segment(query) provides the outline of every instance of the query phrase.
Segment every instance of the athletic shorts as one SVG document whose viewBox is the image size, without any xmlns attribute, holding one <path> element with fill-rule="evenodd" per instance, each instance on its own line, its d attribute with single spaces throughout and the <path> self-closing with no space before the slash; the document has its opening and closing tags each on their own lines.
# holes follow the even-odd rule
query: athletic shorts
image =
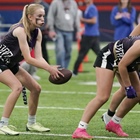
<svg viewBox="0 0 140 140">
<path fill-rule="evenodd" d="M 0 59 L 0 73 L 8 69 L 11 70 L 14 75 L 19 71 L 19 64 L 17 63 L 13 66 L 7 65 L 2 61 Z"/>
<path fill-rule="evenodd" d="M 107 46 L 100 50 L 100 52 L 98 54 L 93 66 L 96 67 L 98 67 L 108 69 L 113 71 L 115 71 L 113 70 L 118 71 L 117 67 L 114 67 L 114 62 L 115 60 L 114 55 L 110 49 L 109 48 L 113 46 L 109 46 L 113 44 L 111 43 L 109 44 Z M 131 68 L 129 65 L 127 68 L 128 72 L 132 72 L 136 70 L 135 69 L 132 65 Z"/>
</svg>

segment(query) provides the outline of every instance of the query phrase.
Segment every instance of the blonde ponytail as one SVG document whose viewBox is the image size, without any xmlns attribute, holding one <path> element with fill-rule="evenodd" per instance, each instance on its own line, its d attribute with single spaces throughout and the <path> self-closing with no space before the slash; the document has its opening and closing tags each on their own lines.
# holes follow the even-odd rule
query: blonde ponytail
<svg viewBox="0 0 140 140">
<path fill-rule="evenodd" d="M 25 33 L 27 34 L 28 40 L 31 40 L 30 27 L 30 22 L 28 18 L 28 15 L 33 15 L 35 11 L 39 8 L 45 9 L 44 8 L 42 5 L 38 4 L 28 4 L 30 5 L 25 5 L 23 9 L 22 17 L 19 22 L 13 25 L 12 25 L 10 29 L 12 29 L 16 26 L 22 23 L 24 27 Z"/>
</svg>

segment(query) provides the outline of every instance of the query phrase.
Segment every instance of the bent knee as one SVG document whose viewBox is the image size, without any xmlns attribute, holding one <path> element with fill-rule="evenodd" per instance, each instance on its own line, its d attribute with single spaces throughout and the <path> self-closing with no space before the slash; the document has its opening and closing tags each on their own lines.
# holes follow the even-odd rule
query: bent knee
<svg viewBox="0 0 140 140">
<path fill-rule="evenodd" d="M 109 98 L 109 96 L 103 96 L 101 97 L 97 97 L 99 102 L 103 104 L 107 102 Z"/>
<path fill-rule="evenodd" d="M 23 88 L 22 85 L 16 85 L 12 90 L 12 92 L 19 94 L 21 93 Z"/>
<path fill-rule="evenodd" d="M 41 90 L 41 86 L 39 84 L 35 86 L 32 91 L 33 93 L 40 94 Z"/>
</svg>

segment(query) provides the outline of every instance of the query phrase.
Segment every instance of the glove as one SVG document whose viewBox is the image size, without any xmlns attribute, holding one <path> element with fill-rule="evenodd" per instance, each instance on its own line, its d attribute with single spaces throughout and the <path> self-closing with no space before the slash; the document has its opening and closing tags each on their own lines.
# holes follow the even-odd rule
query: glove
<svg viewBox="0 0 140 140">
<path fill-rule="evenodd" d="M 133 98 L 137 97 L 137 95 L 135 89 L 131 86 L 127 87 L 125 87 L 126 93 L 127 98 Z"/>
</svg>

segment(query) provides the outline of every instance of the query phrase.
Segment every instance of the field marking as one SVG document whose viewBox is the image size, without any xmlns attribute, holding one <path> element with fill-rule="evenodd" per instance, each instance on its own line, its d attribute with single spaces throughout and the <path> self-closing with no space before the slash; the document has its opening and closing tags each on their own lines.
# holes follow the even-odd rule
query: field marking
<svg viewBox="0 0 140 140">
<path fill-rule="evenodd" d="M 46 93 L 49 94 L 50 92 L 50 94 L 54 93 L 55 95 L 55 93 L 60 94 L 82 94 L 93 95 L 97 93 L 93 92 L 84 92 L 70 91 L 50 91 L 42 90 L 42 93 Z M 51 107 L 53 106 L 49 107 L 44 107 L 38 106 L 38 108 L 43 109 L 47 109 L 62 110 L 79 110 L 80 111 L 85 109 L 82 108 L 75 108 L 61 107 Z M 10 92 L 12 90 L 6 89 L 0 89 L 0 92 L 4 92 L 2 91 L 6 92 Z M 14 106 L 17 108 L 28 108 L 28 106 Z M 104 112 L 108 110 L 106 109 L 99 109 L 98 111 Z M 140 111 L 130 111 L 130 113 L 140 113 Z M 3 108 L 5 106 L 1 105 L 0 104 L 0 108 Z"/>
<path fill-rule="evenodd" d="M 80 82 L 77 84 L 84 85 L 92 85 L 96 86 L 97 85 L 96 81 L 90 81 L 86 82 Z M 119 82 L 114 82 L 113 85 L 113 87 L 120 87 L 120 86 Z"/>
<path fill-rule="evenodd" d="M 47 133 L 42 133 L 28 132 L 20 132 L 20 134 L 29 135 L 38 135 L 47 136 L 51 136 L 64 137 L 71 137 L 71 135 L 69 134 L 55 134 L 49 133 L 49 135 L 47 131 Z M 128 138 L 114 137 L 110 137 L 98 136 L 94 136 L 94 138 L 99 139 L 108 139 L 121 140 L 140 140 L 140 138 Z"/>
<path fill-rule="evenodd" d="M 49 93 L 47 94 L 51 93 L 50 94 L 54 93 L 55 95 L 55 93 L 60 94 L 87 94 L 92 95 L 90 94 L 94 95 L 97 93 L 93 92 L 85 92 L 71 91 L 52 91 L 42 90 L 41 93 Z M 0 92 L 11 92 L 11 90 L 7 89 L 0 89 Z"/>
<path fill-rule="evenodd" d="M 49 107 L 45 107 L 41 106 L 43 107 L 39 106 L 37 107 L 40 109 L 48 109 L 61 110 L 71 110 L 82 111 L 85 109 L 81 108 L 76 108 L 62 107 L 51 107 L 53 106 Z M 15 108 L 19 108 L 24 109 L 29 107 L 26 105 L 24 106 L 15 106 Z M 107 111 L 107 109 L 100 109 L 97 111 L 103 112 Z M 139 114 L 140 112 L 140 111 L 130 111 L 130 113 L 135 113 Z M 3 108 L 4 106 L 5 105 L 0 105 L 0 108 Z"/>
<path fill-rule="evenodd" d="M 81 94 L 90 95 L 94 95 L 97 93 L 95 92 L 88 92 L 74 91 L 52 91 L 42 90 L 41 93 L 54 94 L 52 93 L 57 94 L 55 93 L 60 94 Z M 7 89 L 0 89 L 0 92 L 11 92 L 11 90 Z M 112 92 L 112 94 L 113 94 L 113 93 Z"/>
</svg>

